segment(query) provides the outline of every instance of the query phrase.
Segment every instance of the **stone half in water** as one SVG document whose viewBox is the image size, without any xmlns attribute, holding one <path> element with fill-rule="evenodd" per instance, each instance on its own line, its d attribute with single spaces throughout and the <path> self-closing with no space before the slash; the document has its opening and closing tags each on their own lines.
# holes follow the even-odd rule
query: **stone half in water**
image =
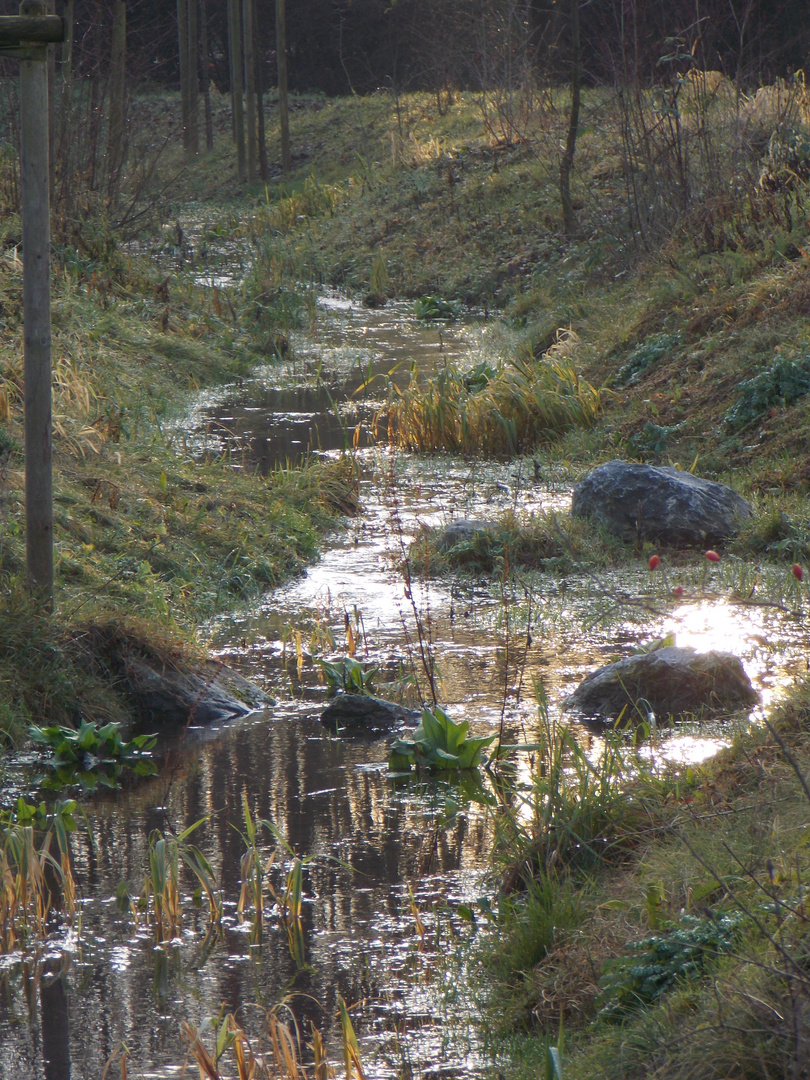
<svg viewBox="0 0 810 1080">
<path fill-rule="evenodd" d="M 730 653 L 714 651 L 700 653 L 689 647 L 668 646 L 646 653 L 638 654 L 601 668 L 590 674 L 563 703 L 562 709 L 588 719 L 615 720 L 622 714 L 629 722 L 645 720 L 652 713 L 661 720 L 689 715 L 704 716 L 750 708 L 760 700 L 739 658 Z"/>
<path fill-rule="evenodd" d="M 396 734 L 408 728 L 414 728 L 419 724 L 421 712 L 373 696 L 339 692 L 321 714 L 320 721 L 333 733 L 362 734 L 377 736 Z"/>
</svg>

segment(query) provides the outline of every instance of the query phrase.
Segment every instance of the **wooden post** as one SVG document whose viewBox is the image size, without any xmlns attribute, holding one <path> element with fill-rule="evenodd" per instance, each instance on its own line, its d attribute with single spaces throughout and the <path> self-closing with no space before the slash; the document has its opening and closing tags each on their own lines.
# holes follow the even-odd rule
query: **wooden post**
<svg viewBox="0 0 810 1080">
<path fill-rule="evenodd" d="M 24 337 L 26 540 L 28 585 L 49 609 L 53 606 L 53 540 L 51 378 L 49 152 L 47 74 L 47 46 L 30 44 L 20 60 L 21 161 Z M 45 4 L 34 0 L 23 0 L 20 6 L 20 16 L 45 16 Z"/>
</svg>

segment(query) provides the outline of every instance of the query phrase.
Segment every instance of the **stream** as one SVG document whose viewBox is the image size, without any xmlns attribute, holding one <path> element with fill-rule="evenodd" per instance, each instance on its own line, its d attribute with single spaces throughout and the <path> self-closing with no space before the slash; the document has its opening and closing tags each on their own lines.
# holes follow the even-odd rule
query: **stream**
<svg viewBox="0 0 810 1080">
<path fill-rule="evenodd" d="M 129 1077 L 178 1078 L 187 1055 L 179 1027 L 232 1011 L 256 1045 L 271 1010 L 312 1042 L 310 1023 L 320 1031 L 335 1071 L 343 1071 L 338 996 L 349 1006 L 368 1080 L 418 1076 L 430 1080 L 480 1076 L 490 1064 L 475 1028 L 475 980 L 467 978 L 467 943 L 477 932 L 465 911 L 484 907 L 497 886 L 488 873 L 492 836 L 490 806 L 441 781 L 391 780 L 384 741 L 333 738 L 317 722 L 327 696 L 316 658 L 347 654 L 349 624 L 358 660 L 377 667 L 390 692 L 413 680 L 425 691 L 419 639 L 437 659 L 442 702 L 454 720 L 468 720 L 475 735 L 503 728 L 506 742 L 532 742 L 538 715 L 532 685 L 542 682 L 554 717 L 562 699 L 588 672 L 646 640 L 674 631 L 679 644 L 730 649 L 740 656 L 765 705 L 806 666 L 807 622 L 774 609 L 736 606 L 721 600 L 672 606 L 662 617 L 611 602 L 618 575 L 605 575 L 597 598 L 587 575 L 539 575 L 502 586 L 483 581 L 413 583 L 408 596 L 399 566 L 418 528 L 459 518 L 568 509 L 572 482 L 563 465 L 537 479 L 530 463 L 473 462 L 449 457 L 422 459 L 393 451 L 372 435 L 388 376 L 405 384 L 411 362 L 429 372 L 449 356 L 490 357 L 506 345 L 505 330 L 483 320 L 438 327 L 416 323 L 408 304 L 368 311 L 334 294 L 322 296 L 316 326 L 294 338 L 294 359 L 259 371 L 247 381 L 200 395 L 182 429 L 191 452 L 228 449 L 235 467 L 267 469 L 311 454 L 336 455 L 354 444 L 360 467 L 360 514 L 327 540 L 322 557 L 303 575 L 249 607 L 221 617 L 200 630 L 206 647 L 263 687 L 275 705 L 215 729 L 190 729 L 156 778 L 89 807 L 72 841 L 81 920 L 71 932 L 55 931 L 36 956 L 16 952 L 0 957 L 0 1079 L 97 1080 L 123 1043 L 129 1051 Z M 115 905 L 121 881 L 137 896 L 149 863 L 149 831 L 165 827 L 177 834 L 204 818 L 190 840 L 203 850 L 222 888 L 222 934 L 210 936 L 205 902 L 196 905 L 192 877 L 184 876 L 179 935 L 158 945 L 149 926 Z M 259 825 L 259 845 L 271 887 L 281 895 L 295 854 L 303 860 L 303 964 L 293 956 L 274 895 L 266 888 L 264 940 L 257 942 L 238 910 L 244 837 L 243 800 L 287 842 L 283 848 L 269 829 Z M 699 762 L 717 751 L 733 734 L 720 723 L 682 726 L 658 736 L 653 751 L 659 758 Z M 653 586 L 643 569 L 622 572 L 621 588 L 644 597 Z M 598 754 L 599 734 L 582 728 L 582 742 Z M 237 1075 L 231 1056 L 222 1075 Z"/>
</svg>

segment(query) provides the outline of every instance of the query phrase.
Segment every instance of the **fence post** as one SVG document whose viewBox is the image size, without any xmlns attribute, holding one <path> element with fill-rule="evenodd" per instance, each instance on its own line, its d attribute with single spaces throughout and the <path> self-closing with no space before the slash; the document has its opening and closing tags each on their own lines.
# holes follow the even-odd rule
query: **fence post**
<svg viewBox="0 0 810 1080">
<path fill-rule="evenodd" d="M 29 587 L 48 609 L 52 609 L 54 583 L 53 550 L 51 372 L 49 145 L 48 125 L 47 45 L 22 41 L 23 53 L 20 58 L 21 162 L 21 198 L 23 257 L 25 432 L 26 556 Z M 20 5 L 20 16 L 40 17 L 46 14 L 45 4 L 36 0 L 24 0 Z"/>
</svg>

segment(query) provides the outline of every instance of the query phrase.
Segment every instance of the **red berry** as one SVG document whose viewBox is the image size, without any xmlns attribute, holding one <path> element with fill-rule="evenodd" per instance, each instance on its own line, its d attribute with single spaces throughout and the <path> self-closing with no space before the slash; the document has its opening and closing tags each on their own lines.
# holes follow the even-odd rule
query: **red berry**
<svg viewBox="0 0 810 1080">
<path fill-rule="evenodd" d="M 678 597 L 682 597 L 684 590 L 682 586 L 678 585 L 673 588 L 672 592 L 673 596 Z"/>
<path fill-rule="evenodd" d="M 710 549 L 705 552 L 705 558 L 710 561 L 715 563 L 720 561 L 720 555 L 715 551 Z"/>
<path fill-rule="evenodd" d="M 794 564 L 792 567 L 792 572 L 795 578 L 800 582 L 803 578 L 803 567 L 799 564 Z"/>
<path fill-rule="evenodd" d="M 649 560 L 649 569 L 652 571 L 656 569 L 660 563 L 660 559 L 658 555 L 654 553 Z"/>
</svg>

